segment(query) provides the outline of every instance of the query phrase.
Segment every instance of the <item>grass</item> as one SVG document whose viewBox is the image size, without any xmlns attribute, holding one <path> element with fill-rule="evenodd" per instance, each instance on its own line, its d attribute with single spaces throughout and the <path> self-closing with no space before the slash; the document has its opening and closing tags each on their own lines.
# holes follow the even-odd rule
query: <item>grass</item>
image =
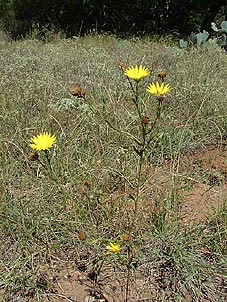
<svg viewBox="0 0 227 302">
<path fill-rule="evenodd" d="M 226 85 L 226 53 L 217 48 L 191 49 L 186 52 L 175 47 L 144 39 L 124 40 L 105 35 L 70 39 L 60 39 L 47 44 L 37 40 L 26 40 L 6 43 L 0 47 L 0 64 L 1 68 L 0 85 L 0 197 L 1 242 L 0 251 L 0 285 L 2 301 L 15 301 L 16 297 L 29 301 L 42 301 L 53 292 L 53 280 L 48 279 L 48 271 L 54 270 L 59 263 L 72 263 L 76 269 L 95 273 L 106 252 L 105 247 L 111 240 L 122 243 L 122 253 L 106 261 L 98 279 L 105 276 L 107 284 L 120 284 L 119 296 L 124 301 L 175 301 L 225 301 L 227 293 L 226 243 L 227 239 L 226 223 L 227 219 L 225 189 L 223 182 L 222 203 L 211 216 L 196 223 L 181 223 L 181 208 L 185 194 L 195 182 L 203 182 L 204 173 L 191 171 L 184 162 L 186 154 L 198 152 L 205 146 L 213 145 L 217 147 L 225 146 L 227 126 Z M 122 129 L 139 136 L 135 126 L 136 114 L 131 100 L 132 94 L 126 78 L 117 66 L 121 59 L 128 65 L 143 64 L 151 70 L 151 75 L 142 81 L 144 88 L 157 77 L 157 72 L 161 69 L 167 70 L 167 81 L 174 88 L 166 100 L 163 113 L 146 156 L 140 187 L 140 198 L 137 211 L 133 211 L 133 197 L 135 193 L 138 157 L 133 150 L 131 139 L 109 127 L 102 115 L 102 107 L 105 100 L 109 120 Z M 57 136 L 57 142 L 50 152 L 53 175 L 49 175 L 37 161 L 31 161 L 29 144 L 32 136 L 47 131 Z M 154 98 L 141 89 L 141 98 L 144 102 L 149 118 L 154 120 L 156 103 Z M 86 90 L 86 102 L 71 95 L 71 88 L 78 83 Z M 130 264 L 129 297 L 124 296 L 128 264 Z M 122 234 L 130 234 L 129 244 L 122 239 Z M 97 280 L 100 294 L 105 290 Z M 82 241 L 78 235 L 82 233 L 87 234 Z"/>
</svg>

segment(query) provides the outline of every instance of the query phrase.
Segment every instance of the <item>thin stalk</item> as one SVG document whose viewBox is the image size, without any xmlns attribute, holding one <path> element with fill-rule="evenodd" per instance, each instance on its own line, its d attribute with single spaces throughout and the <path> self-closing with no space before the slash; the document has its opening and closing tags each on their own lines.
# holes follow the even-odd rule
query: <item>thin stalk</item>
<svg viewBox="0 0 227 302">
<path fill-rule="evenodd" d="M 135 209 L 134 210 L 136 214 L 138 206 L 140 191 L 140 185 L 142 173 L 142 168 L 143 164 L 144 154 L 146 147 L 146 126 L 142 121 L 142 114 L 140 109 L 138 100 L 139 96 L 139 81 L 136 82 L 135 90 L 133 87 L 130 81 L 129 80 L 133 93 L 134 91 L 134 96 L 133 101 L 136 107 L 137 113 L 138 113 L 138 117 L 140 121 L 141 128 L 142 140 L 141 147 L 138 153 L 139 155 L 139 162 L 137 168 L 137 183 L 136 188 L 135 205 Z"/>
<path fill-rule="evenodd" d="M 45 154 L 48 164 L 49 170 L 51 171 L 52 170 L 51 165 L 50 159 L 49 155 L 48 150 L 45 150 Z"/>
<path fill-rule="evenodd" d="M 139 87 L 139 81 L 136 81 L 136 84 L 135 89 L 133 86 L 129 78 L 127 77 L 128 80 L 131 88 L 134 95 L 133 101 L 136 107 L 138 114 L 138 115 L 141 120 L 142 116 L 139 106 L 138 99 L 139 95 L 138 91 L 139 93 L 138 87 L 139 89 L 138 85 Z"/>
<path fill-rule="evenodd" d="M 143 163 L 144 159 L 144 155 L 146 148 L 147 145 L 146 140 L 146 124 L 143 123 L 141 118 L 142 137 L 142 145 L 139 154 L 139 159 L 137 171 L 137 185 L 136 189 L 135 206 L 135 214 L 137 211 L 138 206 L 140 191 L 140 187 L 142 172 Z"/>
<path fill-rule="evenodd" d="M 137 171 L 137 185 L 136 189 L 135 206 L 135 214 L 137 211 L 139 199 L 140 189 L 140 184 L 141 180 L 143 163 L 144 159 L 144 154 L 147 146 L 146 137 L 147 135 L 146 130 L 147 124 L 144 123 L 142 117 L 142 115 L 138 107 L 137 109 L 140 120 L 141 127 L 142 141 L 142 145 L 140 151 L 138 152 L 139 156 L 139 161 Z M 138 90 L 138 82 L 136 86 Z M 137 89 L 137 93 L 138 95 L 138 91 Z M 137 97 L 136 99 L 138 99 Z"/>
<path fill-rule="evenodd" d="M 139 107 L 138 96 L 139 98 L 139 92 L 138 87 L 139 89 L 138 85 L 139 87 L 139 83 L 137 80 L 135 90 L 133 89 L 135 97 L 134 99 L 133 97 L 133 101 L 136 107 L 138 115 L 140 120 L 142 119 L 142 115 L 141 111 Z"/>
<path fill-rule="evenodd" d="M 140 191 L 140 185 L 142 173 L 143 162 L 144 156 L 144 150 L 145 152 L 144 146 L 140 153 L 139 158 L 139 160 L 137 170 L 137 182 L 136 189 L 135 204 L 135 208 L 134 210 L 136 214 L 138 206 Z"/>
<path fill-rule="evenodd" d="M 125 302 L 128 302 L 129 296 L 130 281 L 131 265 L 132 259 L 130 253 L 130 248 L 128 245 L 127 252 L 128 261 L 127 266 L 127 272 L 126 281 L 125 296 Z"/>
<path fill-rule="evenodd" d="M 128 76 L 127 79 L 129 83 L 134 95 L 135 95 L 135 91 L 133 86 Z"/>
<path fill-rule="evenodd" d="M 102 257 L 104 258 L 102 259 L 99 267 L 95 273 L 94 283 L 93 294 L 96 298 L 97 293 L 97 289 L 98 279 L 101 272 L 101 270 L 106 259 L 106 257 Z"/>
<path fill-rule="evenodd" d="M 45 170 L 47 170 L 46 166 L 41 162 L 39 158 L 37 160 L 42 166 Z"/>
<path fill-rule="evenodd" d="M 153 138 L 152 132 L 161 116 L 162 111 L 162 107 L 163 101 L 160 97 L 160 99 L 158 99 L 158 109 L 157 107 L 156 117 L 150 128 L 146 133 L 147 134 L 145 135 L 150 134 L 150 136 L 147 142 L 147 145 L 149 145 Z"/>
</svg>

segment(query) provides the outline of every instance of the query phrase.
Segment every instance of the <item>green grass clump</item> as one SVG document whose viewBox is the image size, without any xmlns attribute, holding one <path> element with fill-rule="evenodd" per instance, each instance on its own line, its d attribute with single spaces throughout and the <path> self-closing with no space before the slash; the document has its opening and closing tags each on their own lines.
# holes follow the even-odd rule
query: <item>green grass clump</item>
<svg viewBox="0 0 227 302">
<path fill-rule="evenodd" d="M 96 277 L 92 281 L 97 294 L 100 277 L 107 268 L 113 273 L 111 278 L 106 272 L 108 282 L 116 282 L 121 275 L 124 301 L 133 301 L 139 298 L 148 301 L 216 301 L 226 301 L 226 244 L 227 240 L 224 183 L 222 203 L 214 215 L 195 224 L 182 222 L 181 206 L 184 202 L 185 185 L 179 171 L 185 154 L 198 151 L 206 145 L 224 146 L 227 132 L 226 77 L 227 59 L 224 51 L 212 48 L 183 50 L 146 39 L 124 40 L 105 35 L 53 41 L 47 44 L 37 40 L 27 40 L 6 43 L 0 49 L 0 201 L 0 234 L 1 238 L 0 255 L 0 295 L 3 301 L 12 301 L 17 297 L 41 302 L 51 291 L 54 282 L 45 277 L 46 271 L 51 270 L 54 259 L 60 262 L 66 261 L 87 272 L 93 267 Z M 161 70 L 167 70 L 167 81 L 172 88 L 171 93 L 164 100 L 163 112 L 153 134 L 153 138 L 146 150 L 139 185 L 137 179 L 138 156 L 134 150 L 131 138 L 122 132 L 129 132 L 135 136 L 139 135 L 136 123 L 138 117 L 132 101 L 133 95 L 126 77 L 117 65 L 122 59 L 127 66 L 144 65 L 152 72 L 140 84 L 140 99 L 151 121 L 155 118 L 157 101 L 144 90 L 148 84 L 158 80 L 157 74 Z M 51 170 L 45 168 L 37 161 L 31 161 L 31 137 L 47 131 L 57 137 L 56 142 L 50 151 Z M 113 255 L 113 264 L 110 268 L 111 261 L 101 262 L 106 256 L 106 247 L 111 239 L 122 246 L 121 254 Z M 86 91 L 86 99 L 72 96 L 71 90 L 77 84 Z M 135 188 L 138 184 L 140 193 L 136 212 L 134 205 Z M 103 115 L 103 103 L 109 121 L 122 131 L 114 131 Z M 190 171 L 184 171 L 184 178 L 193 179 Z M 128 240 L 122 240 L 123 234 L 131 234 Z M 46 161 L 40 152 L 40 161 Z"/>
</svg>

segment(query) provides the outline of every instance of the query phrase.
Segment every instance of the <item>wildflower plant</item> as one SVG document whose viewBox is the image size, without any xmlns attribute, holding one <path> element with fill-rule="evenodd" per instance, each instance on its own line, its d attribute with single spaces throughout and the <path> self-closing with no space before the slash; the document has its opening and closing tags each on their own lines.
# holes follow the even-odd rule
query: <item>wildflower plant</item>
<svg viewBox="0 0 227 302">
<path fill-rule="evenodd" d="M 131 275 L 131 271 L 133 266 L 133 262 L 135 257 L 134 246 L 133 242 L 132 242 L 130 234 L 126 233 L 127 234 L 123 234 L 121 242 L 115 243 L 110 242 L 106 247 L 107 251 L 108 249 L 107 255 L 117 256 L 118 265 L 121 267 L 125 267 L 126 274 L 125 287 L 125 297 L 124 301 L 127 302 L 129 301 L 130 283 Z"/>
<path fill-rule="evenodd" d="M 163 71 L 162 75 L 158 75 L 159 81 L 142 86 L 143 80 L 150 75 L 150 71 L 147 67 L 142 65 L 126 68 L 125 64 L 122 60 L 119 64 L 119 68 L 128 81 L 132 96 L 131 100 L 135 110 L 135 125 L 138 130 L 135 134 L 114 124 L 109 115 L 106 108 L 107 102 L 106 98 L 102 99 L 103 110 L 99 114 L 110 127 L 115 131 L 128 137 L 131 142 L 130 146 L 137 156 L 138 161 L 135 167 L 136 175 L 136 180 L 131 182 L 131 184 L 135 183 L 133 193 L 127 196 L 134 201 L 134 213 L 138 214 L 138 207 L 141 197 L 141 187 L 145 178 L 147 177 L 143 177 L 143 169 L 146 157 L 145 155 L 154 138 L 156 127 L 160 119 L 165 96 L 171 89 L 170 84 L 163 82 L 166 75 Z M 112 265 L 115 264 L 120 267 L 124 266 L 126 269 L 125 302 L 129 301 L 131 271 L 133 267 L 133 262 L 135 258 L 135 249 L 130 237 L 133 227 L 133 222 L 129 221 L 127 228 L 127 232 L 120 242 L 110 242 L 105 246 L 105 250 L 100 259 L 99 256 L 94 266 L 94 297 L 95 297 L 99 280 L 99 276 L 102 270 L 104 263 L 108 262 Z M 149 97 L 145 100 L 143 99 L 145 94 L 140 93 L 143 91 L 148 92 L 147 96 L 153 95 L 157 101 L 156 110 L 154 117 L 149 115 L 146 109 L 149 101 Z M 89 100 L 84 99 L 83 101 L 88 103 L 91 109 L 93 104 L 89 104 Z"/>
<path fill-rule="evenodd" d="M 129 286 L 131 274 L 131 265 L 132 261 L 131 254 L 131 246 L 128 244 L 125 245 L 126 249 L 126 254 L 123 254 L 122 251 L 122 245 L 118 243 L 114 243 L 116 244 L 110 242 L 108 246 L 106 246 L 107 251 L 108 249 L 107 255 L 117 255 L 118 257 L 119 264 L 120 264 L 126 267 L 126 271 L 127 273 L 126 277 L 125 292 L 125 300 L 123 301 L 128 302 L 129 300 Z M 122 243 L 125 243 L 124 238 Z"/>
<path fill-rule="evenodd" d="M 93 264 L 94 266 L 92 271 L 93 289 L 92 297 L 97 297 L 100 290 L 101 284 L 99 281 L 101 273 L 105 264 L 113 266 L 115 271 L 116 268 L 120 268 L 121 271 L 124 266 L 126 272 L 125 289 L 125 297 L 124 302 L 128 302 L 129 300 L 130 285 L 131 271 L 133 267 L 133 261 L 135 258 L 134 247 L 133 243 L 129 234 L 124 234 L 120 240 L 116 241 L 109 241 L 108 245 L 106 245 L 104 250 L 101 256 Z"/>
<path fill-rule="evenodd" d="M 98 293 L 100 290 L 99 278 L 103 268 L 104 264 L 109 262 L 109 263 L 113 264 L 113 262 L 114 258 L 118 260 L 118 263 L 121 257 L 122 247 L 122 246 L 120 242 L 115 243 L 111 241 L 105 247 L 105 249 L 102 249 L 101 255 L 97 256 L 95 260 L 96 261 L 93 261 L 92 275 L 93 287 L 93 291 L 92 295 L 93 297 L 97 297 Z"/>
<path fill-rule="evenodd" d="M 156 82 L 148 85 L 146 91 L 151 94 L 156 96 L 158 101 L 157 109 L 156 113 L 156 117 L 153 122 L 150 123 L 150 119 L 145 113 L 145 109 L 143 105 L 142 101 L 139 100 L 139 81 L 150 74 L 149 69 L 144 66 L 139 67 L 136 65 L 135 67 L 131 67 L 127 69 L 124 73 L 127 77 L 129 81 L 130 86 L 133 93 L 133 101 L 135 105 L 140 126 L 140 134 L 134 141 L 133 148 L 135 152 L 139 155 L 139 159 L 137 169 L 137 181 L 135 199 L 134 197 L 135 205 L 135 213 L 137 210 L 141 181 L 142 165 L 143 167 L 145 153 L 152 140 L 153 136 L 153 132 L 157 123 L 161 116 L 161 112 L 164 98 L 165 94 L 172 89 L 168 83 L 164 84 L 164 79 L 166 75 L 166 71 L 159 72 L 158 77 L 161 79 L 162 83 Z M 135 88 L 129 78 L 135 80 Z"/>
<path fill-rule="evenodd" d="M 47 170 L 51 170 L 51 165 L 49 153 L 49 149 L 53 147 L 53 146 L 56 141 L 56 136 L 51 134 L 47 132 L 43 132 L 45 133 L 40 133 L 40 134 L 31 138 L 32 144 L 31 142 L 29 146 L 36 151 L 30 154 L 30 159 L 34 161 L 36 160 Z M 48 164 L 48 166 L 44 164 L 44 163 L 40 161 L 38 151 L 44 151 L 45 156 Z"/>
<path fill-rule="evenodd" d="M 136 110 L 138 131 L 138 135 L 136 136 L 129 132 L 121 130 L 111 123 L 108 117 L 106 110 L 106 104 L 107 103 L 103 102 L 103 109 L 104 117 L 109 126 L 114 130 L 127 136 L 132 140 L 132 145 L 133 149 L 139 157 L 137 168 L 137 181 L 135 189 L 135 193 L 133 197 L 135 203 L 134 208 L 135 212 L 137 211 L 138 203 L 140 196 L 140 191 L 142 175 L 142 170 L 144 162 L 146 152 L 149 146 L 153 139 L 154 131 L 161 116 L 162 109 L 163 105 L 163 101 L 165 96 L 171 89 L 170 85 L 164 82 L 164 78 L 166 77 L 166 71 L 161 71 L 157 74 L 160 81 L 150 83 L 147 87 L 146 90 L 149 94 L 155 96 L 157 100 L 156 112 L 155 117 L 153 120 L 147 115 L 146 111 L 145 102 L 140 95 L 142 87 L 141 83 L 144 78 L 150 75 L 150 70 L 145 66 L 141 65 L 139 66 L 137 65 L 127 68 L 122 60 L 119 64 L 120 69 L 122 70 L 128 81 L 132 92 L 132 101 L 134 104 Z"/>
</svg>

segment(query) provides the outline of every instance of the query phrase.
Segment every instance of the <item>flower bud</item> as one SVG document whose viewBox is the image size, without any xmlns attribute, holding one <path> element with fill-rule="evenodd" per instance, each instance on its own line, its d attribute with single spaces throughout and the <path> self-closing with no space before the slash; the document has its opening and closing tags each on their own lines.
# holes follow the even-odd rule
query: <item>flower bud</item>
<svg viewBox="0 0 227 302">
<path fill-rule="evenodd" d="M 39 156 L 37 152 L 33 152 L 29 154 L 29 158 L 31 161 L 35 161 L 39 159 Z"/>
<path fill-rule="evenodd" d="M 145 116 L 143 116 L 142 119 L 142 124 L 147 125 L 149 122 L 149 117 Z"/>
<path fill-rule="evenodd" d="M 167 74 L 165 70 L 160 70 L 158 74 L 158 76 L 161 80 L 165 80 L 163 79 L 165 78 Z"/>
<path fill-rule="evenodd" d="M 131 239 L 131 235 L 128 233 L 124 233 L 122 236 L 123 241 L 130 241 Z"/>
<path fill-rule="evenodd" d="M 79 240 L 84 241 L 87 237 L 86 233 L 82 231 L 80 231 L 78 235 Z"/>
<path fill-rule="evenodd" d="M 76 97 L 85 98 L 86 92 L 86 90 L 82 88 L 81 88 L 79 84 L 78 84 L 72 88 L 71 94 Z"/>
<path fill-rule="evenodd" d="M 120 61 L 118 64 L 119 69 L 124 70 L 125 70 L 126 66 L 125 62 L 124 61 Z"/>
</svg>

